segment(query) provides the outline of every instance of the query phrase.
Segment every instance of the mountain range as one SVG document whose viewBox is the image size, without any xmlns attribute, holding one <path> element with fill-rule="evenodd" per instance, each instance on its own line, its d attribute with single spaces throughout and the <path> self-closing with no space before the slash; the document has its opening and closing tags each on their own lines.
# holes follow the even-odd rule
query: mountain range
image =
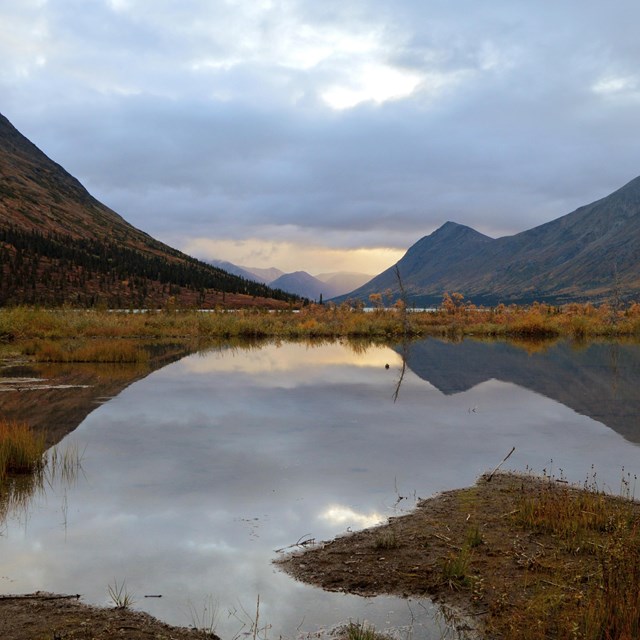
<svg viewBox="0 0 640 640">
<path fill-rule="evenodd" d="M 259 268 L 243 266 L 239 266 L 227 261 L 217 260 L 211 260 L 210 263 L 228 272 L 248 279 L 252 279 L 283 291 L 316 301 L 329 299 L 349 292 L 371 280 L 371 275 L 355 272 L 338 272 L 322 273 L 314 276 L 304 271 L 286 273 L 276 268 Z"/>
<path fill-rule="evenodd" d="M 410 306 L 430 306 L 441 303 L 443 293 L 457 291 L 477 304 L 548 302 L 558 304 L 575 301 L 631 300 L 640 297 L 640 176 L 608 196 L 559 218 L 515 235 L 495 239 L 451 221 L 412 245 L 397 264 L 371 279 L 361 274 L 330 273 L 314 276 L 302 271 L 286 274 L 277 269 L 257 269 L 219 262 L 215 265 L 202 262 L 162 243 L 132 225 L 89 194 L 81 183 L 48 157 L 18 131 L 0 113 L 0 304 L 91 305 L 154 307 L 172 303 L 200 307 L 252 305 L 286 307 L 302 298 L 368 301 L 370 294 L 389 292 L 391 300 L 404 294 Z"/>
<path fill-rule="evenodd" d="M 286 307 L 298 297 L 229 273 L 188 256 L 160 242 L 126 222 L 122 217 L 91 196 L 81 183 L 48 157 L 17 130 L 0 113 L 0 304 L 35 303 L 48 305 L 71 304 L 79 306 L 102 304 L 112 307 L 153 307 L 170 303 L 203 307 L 219 305 Z"/>
<path fill-rule="evenodd" d="M 547 302 L 558 304 L 575 301 L 599 302 L 615 298 L 632 299 L 640 297 L 640 176 L 608 196 L 549 222 L 518 234 L 494 239 L 467 227 L 450 221 L 412 245 L 399 262 L 348 295 L 338 298 L 336 303 L 348 298 L 367 301 L 370 294 L 389 290 L 396 299 L 402 294 L 398 274 L 409 305 L 430 306 L 440 302 L 444 293 L 458 291 L 473 302 L 481 304 Z"/>
</svg>

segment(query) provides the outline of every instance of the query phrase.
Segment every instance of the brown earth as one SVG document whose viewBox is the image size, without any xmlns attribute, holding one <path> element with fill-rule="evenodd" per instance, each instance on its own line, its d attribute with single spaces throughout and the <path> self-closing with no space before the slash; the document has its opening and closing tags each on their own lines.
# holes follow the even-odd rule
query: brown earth
<svg viewBox="0 0 640 640">
<path fill-rule="evenodd" d="M 139 640 L 189 640 L 217 637 L 200 630 L 174 627 L 164 624 L 147 614 L 126 609 L 112 608 L 97 608 L 81 603 L 78 598 L 39 593 L 22 596 L 0 596 L 0 637 L 4 640 L 111 640 L 116 639 Z"/>
<path fill-rule="evenodd" d="M 294 552 L 276 562 L 280 567 L 299 580 L 330 590 L 370 596 L 381 594 L 428 597 L 450 610 L 463 613 L 458 625 L 463 637 L 502 639 L 529 638 L 592 637 L 578 632 L 597 608 L 596 601 L 603 591 L 602 558 L 597 554 L 611 543 L 611 526 L 598 526 L 575 542 L 549 531 L 527 528 L 520 523 L 518 515 L 526 501 L 537 504 L 542 496 L 552 493 L 562 506 L 568 501 L 580 501 L 586 491 L 568 485 L 561 480 L 500 473 L 489 480 L 484 475 L 474 487 L 450 491 L 424 501 L 410 514 L 389 519 L 387 524 L 346 535 L 300 552 Z M 625 522 L 639 522 L 640 505 L 627 499 L 588 493 L 606 502 L 611 513 L 623 510 Z M 563 634 L 566 627 L 574 628 L 579 635 Z"/>
</svg>

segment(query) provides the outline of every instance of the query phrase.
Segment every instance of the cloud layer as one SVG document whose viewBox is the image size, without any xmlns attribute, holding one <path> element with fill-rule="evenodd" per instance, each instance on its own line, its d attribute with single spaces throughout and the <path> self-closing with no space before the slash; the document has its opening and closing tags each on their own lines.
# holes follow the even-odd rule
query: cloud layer
<svg viewBox="0 0 640 640">
<path fill-rule="evenodd" d="M 294 0 L 110 0 L 88 3 L 76 0 L 0 1 L 0 110 L 26 135 L 83 182 L 90 191 L 137 226 L 178 247 L 242 264 L 319 272 L 356 265 L 355 256 L 367 254 L 371 260 L 356 267 L 376 273 L 396 260 L 409 245 L 450 219 L 495 236 L 530 228 L 603 196 L 640 173 L 635 133 L 640 125 L 640 42 L 636 33 L 640 4 L 626 0 L 608 6 L 596 1 L 543 3 L 506 0 L 444 2 L 355 0 L 349 2 Z"/>
</svg>

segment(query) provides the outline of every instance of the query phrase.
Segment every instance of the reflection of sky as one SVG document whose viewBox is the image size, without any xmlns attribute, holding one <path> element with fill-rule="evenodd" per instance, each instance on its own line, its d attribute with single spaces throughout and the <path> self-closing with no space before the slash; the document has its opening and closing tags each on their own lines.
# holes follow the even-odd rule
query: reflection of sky
<svg viewBox="0 0 640 640">
<path fill-rule="evenodd" d="M 276 550 L 308 535 L 325 540 L 350 528 L 365 527 L 392 513 L 398 495 L 415 497 L 473 483 L 479 474 L 494 467 L 513 446 L 517 447 L 509 468 L 562 471 L 573 481 L 583 481 L 594 463 L 600 477 L 615 489 L 620 484 L 621 468 L 640 473 L 639 449 L 604 426 L 557 403 L 511 384 L 490 380 L 464 393 L 446 396 L 407 369 L 397 403 L 392 402 L 401 362 L 392 350 L 377 346 L 360 355 L 339 344 L 310 348 L 304 345 L 285 344 L 261 349 L 218 351 L 190 356 L 138 382 L 90 415 L 68 439 L 87 447 L 83 464 L 86 475 L 74 487 L 52 491 L 36 500 L 26 519 L 10 522 L 0 544 L 1 590 L 12 593 L 40 589 L 83 593 L 88 600 L 106 603 L 107 584 L 125 579 L 139 606 L 176 624 L 189 624 L 189 601 L 196 606 L 209 593 L 220 602 L 219 634 L 228 639 L 238 631 L 238 615 L 228 616 L 229 608 L 253 610 L 260 594 L 261 618 L 275 625 L 268 635 L 293 634 L 304 618 L 303 631 L 351 618 L 399 625 L 407 616 L 406 604 L 393 600 L 363 600 L 339 594 L 326 594 L 295 582 L 270 565 Z M 144 599 L 142 595 L 162 593 L 163 600 Z"/>
</svg>

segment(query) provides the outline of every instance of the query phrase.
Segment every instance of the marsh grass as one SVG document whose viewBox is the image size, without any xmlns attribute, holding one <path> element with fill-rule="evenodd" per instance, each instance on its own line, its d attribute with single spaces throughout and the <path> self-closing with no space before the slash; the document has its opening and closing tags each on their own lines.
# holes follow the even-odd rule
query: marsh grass
<svg viewBox="0 0 640 640">
<path fill-rule="evenodd" d="M 535 303 L 527 306 L 503 305 L 489 308 L 477 307 L 460 297 L 453 300 L 451 296 L 438 310 L 406 312 L 398 307 L 365 312 L 360 304 L 312 304 L 297 310 L 268 311 L 263 309 L 213 310 L 205 313 L 194 310 L 151 310 L 145 313 L 116 313 L 103 310 L 57 309 L 51 310 L 29 307 L 4 308 L 0 310 L 0 340 L 11 341 L 35 339 L 86 338 L 102 339 L 117 338 L 258 338 L 265 337 L 298 338 L 337 337 L 392 338 L 434 335 L 453 338 L 471 334 L 478 336 L 507 336 L 525 339 L 551 339 L 566 335 L 578 340 L 600 336 L 640 336 L 640 303 L 630 303 L 623 309 L 613 309 L 609 304 L 569 304 L 561 307 Z"/>
<path fill-rule="evenodd" d="M 441 561 L 441 574 L 443 582 L 452 590 L 457 590 L 468 587 L 471 585 L 469 570 L 472 555 L 469 546 L 465 545 L 460 550 L 452 551 Z"/>
<path fill-rule="evenodd" d="M 44 464 L 44 455 L 46 448 L 44 433 L 38 433 L 31 429 L 28 424 L 23 422 L 0 420 L 0 480 L 4 480 L 9 474 L 29 474 L 42 468 Z"/>
<path fill-rule="evenodd" d="M 375 536 L 374 543 L 374 547 L 379 550 L 390 550 L 399 548 L 400 542 L 395 532 L 385 529 L 386 530 L 381 530 L 379 534 Z"/>
<path fill-rule="evenodd" d="M 555 540 L 555 553 L 544 552 L 526 564 L 529 575 L 526 585 L 528 593 L 525 606 L 514 608 L 494 630 L 500 632 L 497 637 L 537 640 L 547 638 L 594 640 L 629 640 L 640 638 L 640 506 L 626 496 L 605 495 L 597 486 L 594 477 L 582 487 L 571 486 L 554 478 L 549 478 L 534 491 L 524 490 L 518 497 L 512 519 L 517 528 L 531 533 L 545 542 L 540 544 L 542 549 Z"/>
<path fill-rule="evenodd" d="M 132 594 L 128 592 L 125 581 L 124 580 L 119 584 L 115 578 L 113 584 L 108 584 L 107 591 L 110 599 L 117 609 L 128 609 L 135 604 L 135 600 Z"/>
<path fill-rule="evenodd" d="M 197 608 L 192 602 L 188 602 L 189 613 L 191 620 L 191 626 L 204 638 L 210 638 L 215 637 L 215 631 L 217 626 L 219 615 L 219 602 L 210 595 L 203 599 L 202 606 Z"/>
<path fill-rule="evenodd" d="M 113 339 L 108 340 L 102 339 L 97 340 L 63 341 L 54 341 L 50 340 L 33 342 L 25 347 L 25 354 L 33 356 L 38 362 L 65 363 L 112 363 L 116 364 L 131 363 L 145 363 L 149 361 L 149 353 L 134 341 Z"/>
<path fill-rule="evenodd" d="M 338 637 L 344 640 L 390 640 L 391 636 L 382 633 L 377 631 L 374 626 L 366 622 L 350 622 L 338 631 Z"/>
</svg>

